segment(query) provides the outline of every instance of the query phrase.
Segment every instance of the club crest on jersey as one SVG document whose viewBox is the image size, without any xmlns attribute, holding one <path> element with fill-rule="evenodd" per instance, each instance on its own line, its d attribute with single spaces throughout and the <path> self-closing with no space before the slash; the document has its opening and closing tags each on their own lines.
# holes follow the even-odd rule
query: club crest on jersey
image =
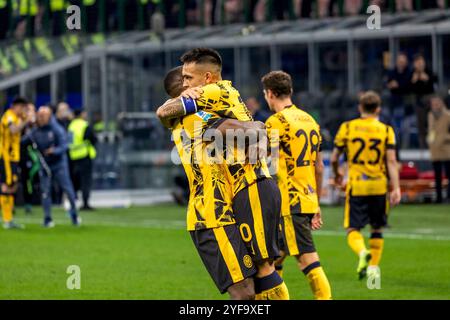
<svg viewBox="0 0 450 320">
<path fill-rule="evenodd" d="M 243 258 L 244 265 L 249 269 L 253 267 L 253 262 L 250 256 L 249 255 L 245 255 Z"/>
<path fill-rule="evenodd" d="M 213 115 L 204 111 L 199 111 L 195 114 L 199 117 L 204 121 L 207 122 L 211 117 Z"/>
</svg>

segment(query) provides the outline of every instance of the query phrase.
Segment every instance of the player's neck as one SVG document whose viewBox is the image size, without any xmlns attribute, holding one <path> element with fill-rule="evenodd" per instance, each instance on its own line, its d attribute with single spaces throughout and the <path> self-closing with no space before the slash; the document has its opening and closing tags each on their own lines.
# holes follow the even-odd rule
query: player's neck
<svg viewBox="0 0 450 320">
<path fill-rule="evenodd" d="M 285 109 L 285 108 L 290 106 L 293 105 L 292 100 L 289 98 L 285 98 L 287 99 L 282 99 L 278 100 L 274 103 L 273 108 L 275 112 L 279 112 Z"/>
<path fill-rule="evenodd" d="M 371 118 L 376 119 L 378 118 L 378 115 L 376 114 L 365 113 L 361 113 L 360 117 L 363 119 L 367 119 Z"/>
</svg>

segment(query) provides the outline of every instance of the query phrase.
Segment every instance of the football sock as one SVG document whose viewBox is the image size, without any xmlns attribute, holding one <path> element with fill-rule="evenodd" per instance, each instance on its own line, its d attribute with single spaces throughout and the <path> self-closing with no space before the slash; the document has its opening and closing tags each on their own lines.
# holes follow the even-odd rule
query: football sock
<svg viewBox="0 0 450 320">
<path fill-rule="evenodd" d="M 13 218 L 12 214 L 13 212 L 13 208 L 14 200 L 13 196 L 9 195 L 0 195 L 0 200 L 2 211 L 3 217 L 3 221 L 6 223 L 11 222 Z"/>
<path fill-rule="evenodd" d="M 384 245 L 384 241 L 382 233 L 372 233 L 369 242 L 371 257 L 371 259 L 369 265 L 374 266 L 378 266 L 380 262 L 383 250 Z"/>
<path fill-rule="evenodd" d="M 364 241 L 364 238 L 361 232 L 354 230 L 349 233 L 347 237 L 348 244 L 353 251 L 359 256 L 361 252 L 367 251 Z"/>
<path fill-rule="evenodd" d="M 332 300 L 331 293 L 331 288 L 328 280 L 321 266 L 319 261 L 317 261 L 312 263 L 302 270 L 307 278 L 315 299 L 318 300 Z"/>
<path fill-rule="evenodd" d="M 287 287 L 282 279 L 275 270 L 273 273 L 265 277 L 261 278 L 254 277 L 255 287 L 255 300 L 289 300 L 289 293 Z"/>
</svg>

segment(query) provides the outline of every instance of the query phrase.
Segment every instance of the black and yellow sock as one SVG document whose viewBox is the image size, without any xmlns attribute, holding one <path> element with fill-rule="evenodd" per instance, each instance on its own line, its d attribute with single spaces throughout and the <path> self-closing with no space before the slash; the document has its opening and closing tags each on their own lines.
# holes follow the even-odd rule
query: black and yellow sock
<svg viewBox="0 0 450 320">
<path fill-rule="evenodd" d="M 289 293 L 287 287 L 282 279 L 275 270 L 273 273 L 265 277 L 261 278 L 254 277 L 255 289 L 255 300 L 289 300 Z"/>
<path fill-rule="evenodd" d="M 331 292 L 331 288 L 329 282 L 319 261 L 317 261 L 312 263 L 302 270 L 307 278 L 314 296 L 315 300 L 332 300 Z"/>
<path fill-rule="evenodd" d="M 370 266 L 378 266 L 380 262 L 384 246 L 384 242 L 383 235 L 382 233 L 372 233 L 369 242 L 371 257 L 371 259 L 369 263 Z"/>
<path fill-rule="evenodd" d="M 13 212 L 14 200 L 13 196 L 9 195 L 0 195 L 1 211 L 2 209 L 3 221 L 6 223 L 11 222 L 13 218 Z"/>
<path fill-rule="evenodd" d="M 353 251 L 359 256 L 360 255 L 362 251 L 367 251 L 365 244 L 363 235 L 359 231 L 355 230 L 352 230 L 347 236 L 347 238 L 348 244 Z"/>
<path fill-rule="evenodd" d="M 281 278 L 283 277 L 283 265 L 277 265 L 276 264 L 275 269 Z"/>
</svg>

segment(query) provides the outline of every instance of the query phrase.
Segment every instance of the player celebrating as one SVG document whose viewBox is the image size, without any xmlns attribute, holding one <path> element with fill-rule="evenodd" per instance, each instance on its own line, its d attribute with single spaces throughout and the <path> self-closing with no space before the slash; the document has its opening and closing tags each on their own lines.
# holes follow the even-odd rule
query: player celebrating
<svg viewBox="0 0 450 320">
<path fill-rule="evenodd" d="M 265 122 L 270 137 L 272 150 L 279 150 L 279 155 L 271 155 L 277 172 L 277 179 L 282 198 L 281 241 L 282 256 L 276 263 L 277 269 L 282 275 L 282 263 L 287 255 L 294 256 L 297 260 L 301 271 L 306 275 L 315 298 L 319 300 L 326 300 L 331 299 L 331 289 L 327 278 L 321 266 L 314 244 L 311 231 L 320 229 L 322 222 L 319 204 L 322 180 L 323 164 L 321 150 L 321 138 L 319 126 L 311 116 L 293 104 L 291 98 L 293 90 L 291 76 L 283 71 L 273 71 L 263 77 L 262 82 L 264 89 L 264 95 L 271 111 L 276 112 Z"/>
<path fill-rule="evenodd" d="M 0 201 L 2 209 L 3 219 L 3 225 L 5 229 L 20 229 L 24 226 L 13 221 L 14 197 L 18 187 L 18 169 L 20 158 L 20 149 L 21 133 L 28 122 L 26 115 L 26 110 L 28 103 L 26 99 L 19 97 L 14 99 L 9 110 L 5 112 L 1 119 L 0 132 L 0 176 L 1 190 Z"/>
<path fill-rule="evenodd" d="M 392 127 L 381 123 L 378 119 L 381 109 L 381 99 L 377 93 L 370 91 L 361 96 L 359 106 L 360 118 L 342 124 L 335 138 L 335 147 L 331 157 L 331 161 L 335 177 L 335 184 L 340 187 L 343 182 L 343 177 L 339 170 L 339 157 L 344 151 L 347 155 L 348 161 L 348 180 L 346 190 L 346 199 L 344 225 L 347 231 L 348 246 L 359 256 L 357 271 L 360 280 L 365 277 L 368 272 L 373 276 L 379 276 L 379 270 L 378 266 L 381 258 L 384 242 L 382 232 L 387 223 L 388 203 L 387 199 L 388 185 L 388 173 L 392 189 L 389 198 L 392 205 L 397 205 L 401 198 L 395 148 L 395 136 Z M 371 225 L 370 251 L 366 248 L 364 238 L 360 231 L 367 223 Z"/>
<path fill-rule="evenodd" d="M 232 182 L 233 210 L 243 238 L 252 255 L 253 260 L 257 266 L 258 272 L 254 279 L 255 283 L 256 299 L 289 299 L 288 291 L 283 279 L 275 272 L 274 261 L 279 255 L 277 240 L 277 229 L 281 204 L 279 190 L 276 184 L 271 178 L 267 165 L 264 161 L 259 161 L 255 164 L 236 162 L 228 163 L 224 169 Z M 252 121 L 252 117 L 242 100 L 239 93 L 232 85 L 230 81 L 221 80 L 222 59 L 219 54 L 214 50 L 206 48 L 199 48 L 188 51 L 181 58 L 183 65 L 183 86 L 189 88 L 178 98 L 168 102 L 156 111 L 161 120 L 181 117 L 186 114 L 195 113 L 200 110 L 216 114 L 223 118 L 229 118 L 244 121 Z"/>
<path fill-rule="evenodd" d="M 241 237 L 240 232 L 233 215 L 231 186 L 220 164 L 209 163 L 207 159 L 200 159 L 196 157 L 205 153 L 206 144 L 201 138 L 207 129 L 211 127 L 224 127 L 226 122 L 219 123 L 220 117 L 210 113 L 202 112 L 162 122 L 171 129 L 174 140 L 189 182 L 190 194 L 187 217 L 187 228 L 204 264 L 221 293 L 228 291 L 232 300 L 253 300 L 255 295 L 254 285 L 252 277 L 256 274 L 256 270 L 248 253 L 246 246 Z M 164 81 L 166 92 L 172 97 L 178 97 L 183 89 L 181 67 L 170 70 Z M 228 121 L 234 121 L 233 125 L 245 130 L 258 128 L 259 124 L 252 122 L 240 122 L 235 120 L 227 119 Z"/>
</svg>

